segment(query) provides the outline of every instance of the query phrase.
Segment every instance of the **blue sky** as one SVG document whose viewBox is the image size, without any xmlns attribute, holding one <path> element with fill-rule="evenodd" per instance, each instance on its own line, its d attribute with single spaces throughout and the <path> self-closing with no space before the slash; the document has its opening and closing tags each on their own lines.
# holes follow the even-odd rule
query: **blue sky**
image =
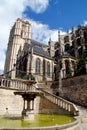
<svg viewBox="0 0 87 130">
<path fill-rule="evenodd" d="M 53 42 L 58 40 L 58 30 L 60 29 L 62 35 L 67 31 L 71 29 L 72 27 L 76 28 L 79 24 L 83 25 L 87 25 L 87 0 L 1 0 L 0 3 L 0 69 L 3 70 L 4 68 L 6 53 L 9 36 L 10 30 L 17 18 L 21 18 L 22 19 L 27 20 L 31 23 L 32 27 L 31 34 L 31 38 L 40 42 L 45 43 L 43 44 L 48 44 L 49 39 L 51 38 Z"/>
<path fill-rule="evenodd" d="M 49 4 L 47 8 L 44 12 L 38 13 L 37 13 L 30 8 L 28 6 L 24 12 L 28 18 L 30 18 L 36 21 L 40 21 L 41 23 L 49 25 L 50 29 L 58 29 L 62 28 L 64 31 L 68 31 L 67 30 L 72 28 L 72 26 L 77 28 L 78 24 L 83 24 L 84 22 L 87 18 L 87 0 L 50 0 L 49 3 Z"/>
</svg>

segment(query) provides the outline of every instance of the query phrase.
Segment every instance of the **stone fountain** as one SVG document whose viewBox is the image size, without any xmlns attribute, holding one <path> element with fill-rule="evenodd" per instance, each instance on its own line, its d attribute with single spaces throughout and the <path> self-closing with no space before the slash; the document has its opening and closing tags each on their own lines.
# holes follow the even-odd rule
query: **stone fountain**
<svg viewBox="0 0 87 130">
<path fill-rule="evenodd" d="M 29 90 L 23 90 L 25 91 L 21 90 L 23 91 L 17 91 L 13 93 L 16 95 L 21 95 L 23 99 L 24 102 L 23 105 L 24 103 L 23 108 L 22 115 L 22 119 L 27 120 L 33 120 L 34 118 L 34 114 L 35 116 L 34 111 L 34 101 L 37 95 L 38 96 L 44 93 L 42 93 L 42 92 L 36 89 L 34 89 L 36 88 L 32 85 L 36 83 L 35 81 L 26 81 L 28 80 L 24 81 L 23 79 L 22 83 L 23 81 L 26 85 L 27 83 L 28 89 Z"/>
</svg>

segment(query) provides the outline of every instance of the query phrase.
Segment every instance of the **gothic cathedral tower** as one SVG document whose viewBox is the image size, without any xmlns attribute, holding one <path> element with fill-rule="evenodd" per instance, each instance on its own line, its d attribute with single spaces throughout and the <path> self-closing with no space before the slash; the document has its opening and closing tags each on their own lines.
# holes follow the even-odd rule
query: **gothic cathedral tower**
<svg viewBox="0 0 87 130">
<path fill-rule="evenodd" d="M 24 45 L 26 42 L 30 44 L 31 34 L 31 26 L 29 22 L 28 21 L 24 21 L 18 18 L 14 25 L 13 26 L 10 32 L 9 40 L 8 45 L 7 51 L 5 64 L 4 73 L 6 73 L 14 68 L 14 66 L 16 63 L 17 56 L 19 48 L 21 47 L 22 50 L 24 46 Z"/>
</svg>

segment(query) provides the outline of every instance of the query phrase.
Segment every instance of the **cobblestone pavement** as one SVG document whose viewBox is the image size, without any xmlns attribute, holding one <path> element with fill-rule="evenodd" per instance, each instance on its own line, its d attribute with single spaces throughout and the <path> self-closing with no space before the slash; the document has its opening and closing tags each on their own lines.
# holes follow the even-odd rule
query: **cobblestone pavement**
<svg viewBox="0 0 87 130">
<path fill-rule="evenodd" d="M 77 106 L 77 107 L 79 110 L 79 120 L 80 126 L 79 130 L 87 130 L 87 108 L 81 107 L 82 106 Z"/>
</svg>

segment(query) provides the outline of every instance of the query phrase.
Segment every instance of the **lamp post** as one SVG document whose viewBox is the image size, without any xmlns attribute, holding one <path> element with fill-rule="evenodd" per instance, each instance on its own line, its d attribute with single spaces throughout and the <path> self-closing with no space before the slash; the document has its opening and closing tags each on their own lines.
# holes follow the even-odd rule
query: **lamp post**
<svg viewBox="0 0 87 130">
<path fill-rule="evenodd" d="M 58 64 L 59 76 L 59 89 L 58 87 L 59 96 L 63 97 L 62 84 L 61 69 L 62 69 L 62 55 L 61 48 L 60 35 L 60 31 L 58 31 L 59 44 L 59 51 Z"/>
</svg>

